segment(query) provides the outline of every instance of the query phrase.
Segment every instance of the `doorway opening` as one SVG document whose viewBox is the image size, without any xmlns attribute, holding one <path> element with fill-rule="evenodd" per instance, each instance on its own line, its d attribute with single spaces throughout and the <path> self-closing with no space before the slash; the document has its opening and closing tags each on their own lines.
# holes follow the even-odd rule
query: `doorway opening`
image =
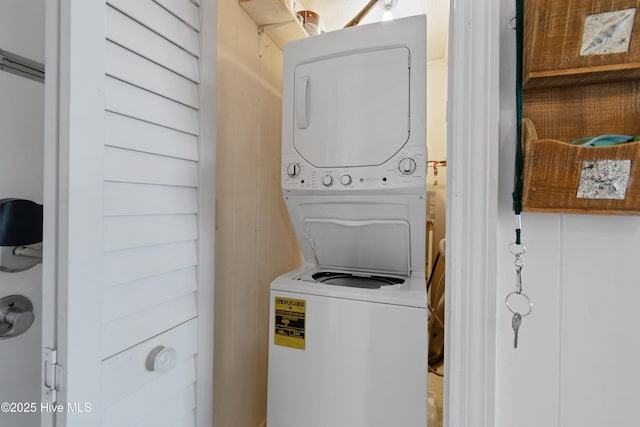
<svg viewBox="0 0 640 427">
<path fill-rule="evenodd" d="M 294 0 L 286 3 L 293 10 L 309 10 L 303 14 L 305 28 L 317 32 L 338 30 L 354 22 L 360 25 L 382 21 L 390 10 L 393 19 L 422 14 L 427 14 L 427 130 L 428 164 L 427 185 L 428 197 L 425 271 L 429 292 L 428 300 L 431 311 L 429 326 L 430 330 L 429 373 L 428 384 L 431 398 L 435 398 L 437 409 L 438 426 L 443 426 L 444 388 L 444 355 L 445 259 L 444 252 L 445 246 L 447 186 L 447 117 L 448 71 L 449 1 L 427 0 L 374 1 L 356 0 Z M 313 17 L 312 25 L 306 25 L 308 15 Z"/>
</svg>

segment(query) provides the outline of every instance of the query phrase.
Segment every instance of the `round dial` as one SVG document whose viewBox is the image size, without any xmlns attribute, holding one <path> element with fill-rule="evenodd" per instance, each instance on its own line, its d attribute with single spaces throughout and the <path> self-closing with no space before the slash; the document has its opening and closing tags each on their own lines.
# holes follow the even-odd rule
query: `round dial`
<svg viewBox="0 0 640 427">
<path fill-rule="evenodd" d="M 287 168 L 287 173 L 289 177 L 295 177 L 299 175 L 301 169 L 299 164 L 297 163 L 290 163 Z"/>
<path fill-rule="evenodd" d="M 351 184 L 352 180 L 351 176 L 347 174 L 343 175 L 342 175 L 340 179 L 341 184 L 346 186 L 350 184 Z"/>
<path fill-rule="evenodd" d="M 333 178 L 329 175 L 325 175 L 324 177 L 323 175 L 322 181 L 323 185 L 327 186 L 327 187 L 331 186 L 333 182 Z"/>
<path fill-rule="evenodd" d="M 398 168 L 401 173 L 405 175 L 409 175 L 415 172 L 417 166 L 415 160 L 411 158 L 402 158 L 399 163 Z"/>
</svg>

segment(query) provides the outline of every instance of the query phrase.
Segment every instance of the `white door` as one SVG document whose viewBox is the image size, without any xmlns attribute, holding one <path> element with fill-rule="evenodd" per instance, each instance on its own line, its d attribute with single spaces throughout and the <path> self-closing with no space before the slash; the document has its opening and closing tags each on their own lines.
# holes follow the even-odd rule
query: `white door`
<svg viewBox="0 0 640 427">
<path fill-rule="evenodd" d="M 53 388 L 43 388 L 43 400 L 53 401 L 54 425 L 69 427 L 181 426 L 210 425 L 212 354 L 213 232 L 213 103 L 202 101 L 205 83 L 211 101 L 215 70 L 202 63 L 215 63 L 215 51 L 203 59 L 201 45 L 215 44 L 215 25 L 201 30 L 201 16 L 216 8 L 216 1 L 157 0 L 89 2 L 72 1 L 47 2 L 47 77 L 45 107 L 45 206 L 45 238 L 57 243 L 45 247 L 44 286 L 45 314 L 44 347 L 55 351 L 55 360 L 44 360 L 49 368 L 44 378 Z"/>
<path fill-rule="evenodd" d="M 41 309 L 42 289 L 42 265 L 38 264 L 23 271 L 7 272 L 14 267 L 18 267 L 8 251 L 12 251 L 13 247 L 4 247 L 0 260 L 0 283 L 0 298 L 16 295 L 24 296 L 32 303 L 35 321 L 24 334 L 0 340 L 0 401 L 3 405 L 0 409 L 0 426 L 31 427 L 38 425 L 40 414 L 40 357 L 42 313 Z M 30 200 L 42 205 L 43 199 L 43 132 L 44 88 L 43 83 L 6 71 L 0 71 L 0 199 L 15 198 Z M 0 2 L 0 49 L 40 63 L 44 62 L 44 1 L 27 0 L 18 2 Z"/>
</svg>

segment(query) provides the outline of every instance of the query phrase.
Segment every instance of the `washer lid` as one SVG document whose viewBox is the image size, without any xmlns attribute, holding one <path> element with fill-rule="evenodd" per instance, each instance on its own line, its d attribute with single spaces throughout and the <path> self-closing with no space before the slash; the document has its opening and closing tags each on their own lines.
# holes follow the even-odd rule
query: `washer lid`
<svg viewBox="0 0 640 427">
<path fill-rule="evenodd" d="M 329 219 L 317 219 L 309 218 L 304 221 L 304 228 L 305 238 L 312 250 L 317 270 L 341 270 L 409 276 L 411 271 L 409 222 L 401 220 L 370 220 L 360 221 Z"/>
</svg>

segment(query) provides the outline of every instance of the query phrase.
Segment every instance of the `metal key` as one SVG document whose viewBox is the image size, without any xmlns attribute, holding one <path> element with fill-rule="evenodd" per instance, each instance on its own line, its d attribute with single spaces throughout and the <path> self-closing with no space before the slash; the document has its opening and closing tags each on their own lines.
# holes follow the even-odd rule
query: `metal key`
<svg viewBox="0 0 640 427">
<path fill-rule="evenodd" d="M 514 333 L 514 348 L 517 349 L 518 339 L 518 331 L 521 324 L 522 317 L 519 312 L 515 312 L 513 317 L 512 320 L 512 326 Z"/>
</svg>

